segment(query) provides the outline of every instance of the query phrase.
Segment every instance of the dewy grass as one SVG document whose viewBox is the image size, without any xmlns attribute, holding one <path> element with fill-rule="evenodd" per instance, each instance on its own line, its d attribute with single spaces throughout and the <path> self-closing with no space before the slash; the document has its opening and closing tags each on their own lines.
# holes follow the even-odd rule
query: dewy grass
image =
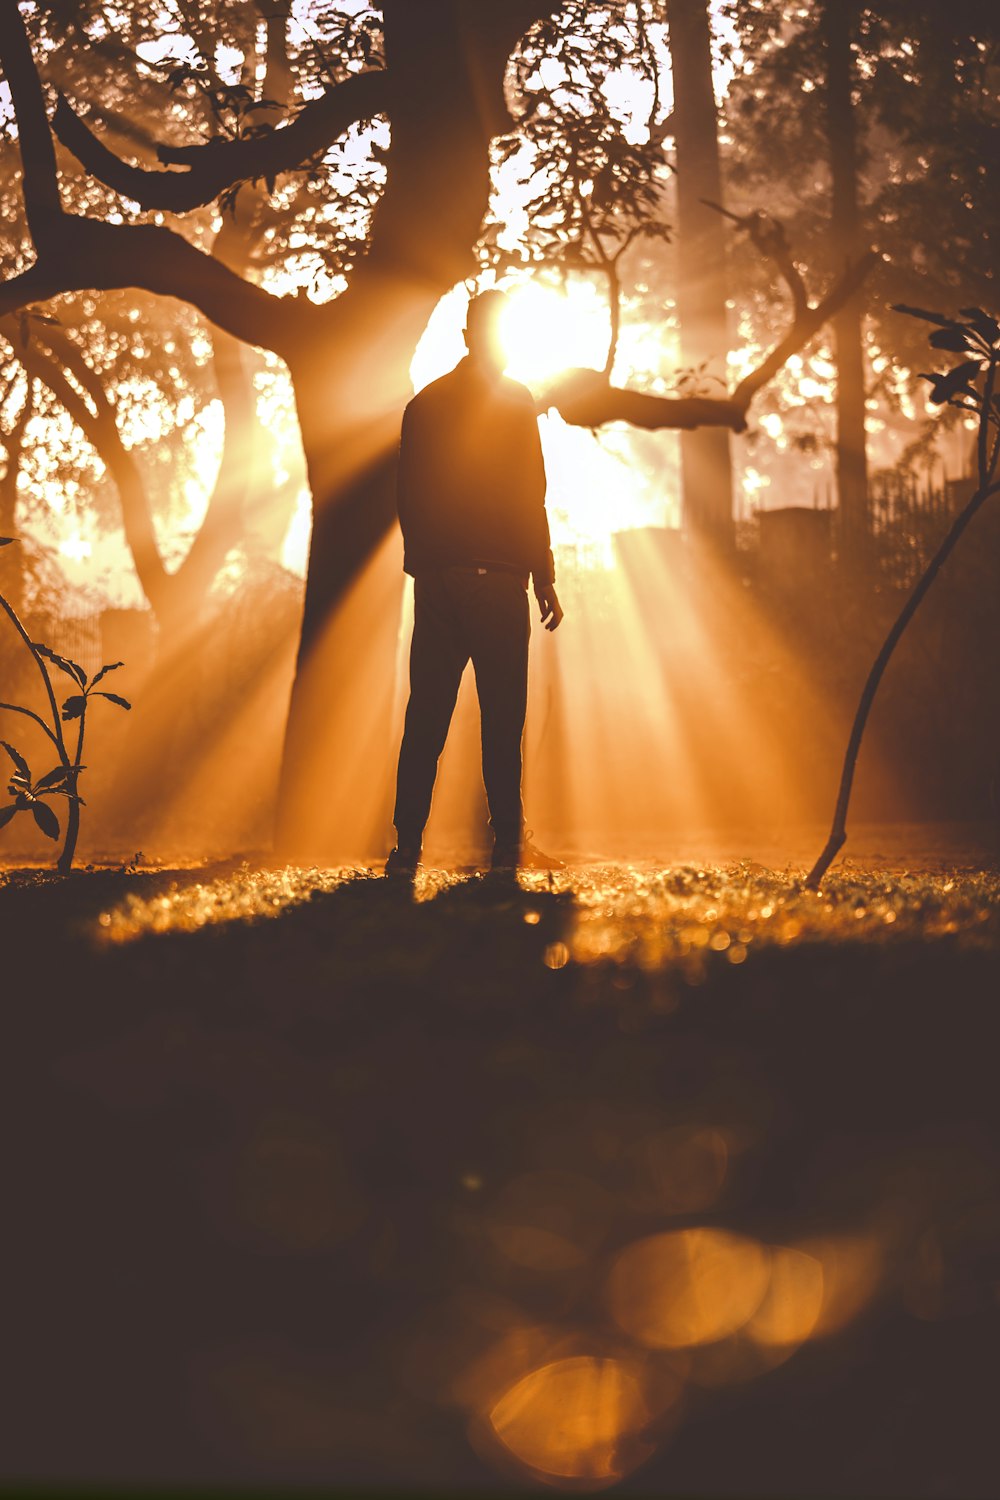
<svg viewBox="0 0 1000 1500">
<path fill-rule="evenodd" d="M 659 867 L 618 864 L 585 864 L 550 877 L 524 874 L 505 897 L 530 927 L 540 921 L 539 904 L 554 895 L 568 899 L 572 915 L 558 950 L 545 959 L 550 967 L 606 963 L 649 970 L 673 970 L 697 984 L 711 966 L 739 966 L 765 950 L 810 944 L 865 945 L 948 939 L 964 946 L 1000 945 L 1000 875 L 993 873 L 906 874 L 844 870 L 826 879 L 819 893 L 806 888 L 802 875 L 740 864 Z M 359 880 L 372 890 L 383 883 L 366 870 L 352 868 L 257 870 L 247 866 L 206 879 L 178 877 L 145 893 L 142 882 L 102 910 L 92 934 L 101 941 L 120 945 L 145 936 L 267 920 Z M 481 885 L 486 900 L 489 885 L 479 877 L 463 879 L 448 871 L 424 870 L 418 876 L 412 899 L 420 906 L 450 892 Z M 461 921 L 461 911 L 449 907 L 451 921 Z M 373 921 L 385 916 L 374 906 Z"/>
</svg>

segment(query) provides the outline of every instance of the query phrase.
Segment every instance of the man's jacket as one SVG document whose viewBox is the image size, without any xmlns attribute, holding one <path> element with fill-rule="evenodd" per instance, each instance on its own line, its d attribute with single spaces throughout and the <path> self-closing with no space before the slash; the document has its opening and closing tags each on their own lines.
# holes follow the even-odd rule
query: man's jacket
<svg viewBox="0 0 1000 1500">
<path fill-rule="evenodd" d="M 496 566 L 534 577 L 535 587 L 553 580 L 554 569 L 544 502 L 546 482 L 533 398 L 527 388 L 508 378 L 488 379 L 466 357 L 455 369 L 420 391 L 407 406 L 403 418 L 398 475 L 398 507 L 405 548 L 404 567 L 410 575 L 454 565 Z"/>
</svg>

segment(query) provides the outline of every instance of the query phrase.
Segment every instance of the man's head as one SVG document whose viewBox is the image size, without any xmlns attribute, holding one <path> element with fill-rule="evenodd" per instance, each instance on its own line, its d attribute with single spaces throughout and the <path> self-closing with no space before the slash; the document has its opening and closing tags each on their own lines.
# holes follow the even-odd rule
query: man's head
<svg viewBox="0 0 1000 1500">
<path fill-rule="evenodd" d="M 482 369 L 496 376 L 501 376 L 508 362 L 508 356 L 503 344 L 501 326 L 502 316 L 508 304 L 508 298 L 500 291 L 490 290 L 472 298 L 469 305 L 465 333 L 465 340 L 471 357 Z"/>
</svg>

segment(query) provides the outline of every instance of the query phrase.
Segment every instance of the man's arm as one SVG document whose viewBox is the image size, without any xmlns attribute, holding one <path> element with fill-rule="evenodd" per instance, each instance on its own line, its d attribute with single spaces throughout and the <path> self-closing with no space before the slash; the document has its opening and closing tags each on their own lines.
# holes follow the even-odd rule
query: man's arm
<svg viewBox="0 0 1000 1500">
<path fill-rule="evenodd" d="M 559 601 L 553 581 L 541 584 L 536 580 L 534 584 L 535 595 L 539 605 L 541 621 L 547 631 L 555 631 L 564 617 L 564 611 Z"/>
<path fill-rule="evenodd" d="M 554 563 L 547 515 L 545 507 L 546 478 L 537 417 L 533 402 L 529 396 L 530 408 L 525 435 L 525 454 L 527 462 L 526 489 L 530 507 L 529 515 L 532 531 L 532 564 L 531 569 L 534 591 L 539 605 L 541 621 L 547 630 L 554 631 L 565 616 L 554 586 Z"/>
</svg>

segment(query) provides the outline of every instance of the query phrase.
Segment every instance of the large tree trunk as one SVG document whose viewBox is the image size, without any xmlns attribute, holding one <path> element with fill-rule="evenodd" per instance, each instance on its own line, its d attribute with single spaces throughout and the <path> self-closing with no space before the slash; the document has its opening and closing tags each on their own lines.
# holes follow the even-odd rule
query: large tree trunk
<svg viewBox="0 0 1000 1500">
<path fill-rule="evenodd" d="M 284 858 L 334 860 L 383 850 L 389 824 L 388 797 L 396 746 L 390 743 L 390 717 L 401 592 L 400 553 L 392 554 L 395 514 L 393 473 L 402 410 L 410 394 L 409 367 L 417 342 L 439 298 L 475 269 L 473 250 L 489 200 L 489 139 L 509 124 L 503 98 L 504 67 L 523 29 L 545 6 L 514 5 L 466 10 L 447 0 L 421 7 L 398 0 L 385 6 L 392 141 L 387 160 L 387 185 L 372 226 L 371 249 L 343 296 L 313 317 L 300 352 L 288 355 L 313 499 L 314 519 L 301 644 L 286 736 L 276 831 L 277 849 Z"/>
<path fill-rule="evenodd" d="M 382 853 L 391 810 L 388 804 L 396 746 L 389 742 L 403 579 L 395 500 L 395 463 L 402 410 L 411 393 L 408 365 L 437 300 L 437 293 L 387 281 L 384 287 L 348 291 L 331 310 L 320 346 L 290 364 L 313 503 L 313 527 L 301 638 L 287 730 L 277 821 L 277 846 L 284 856 L 325 862 Z"/>
<path fill-rule="evenodd" d="M 712 71 L 710 20 L 706 0 L 666 0 L 674 93 L 673 131 L 676 143 L 678 284 L 677 296 L 683 364 L 691 368 L 707 361 L 713 373 L 726 377 L 726 356 L 730 346 L 727 326 L 724 228 L 722 218 L 701 200 L 722 200 L 721 172 Z M 725 429 L 701 428 L 681 434 L 681 464 L 684 525 L 691 535 L 726 551 L 733 543 L 732 484 L 729 433 Z"/>
<path fill-rule="evenodd" d="M 837 275 L 857 257 L 859 240 L 857 136 L 852 93 L 853 70 L 851 44 L 859 7 L 851 0 L 825 0 L 821 20 L 826 49 L 826 118 L 831 176 L 831 237 Z M 868 512 L 865 423 L 865 379 L 862 331 L 863 300 L 860 292 L 847 302 L 834 319 L 834 341 L 837 370 L 836 409 L 836 460 L 841 552 L 849 566 L 857 567 L 867 554 Z"/>
</svg>

